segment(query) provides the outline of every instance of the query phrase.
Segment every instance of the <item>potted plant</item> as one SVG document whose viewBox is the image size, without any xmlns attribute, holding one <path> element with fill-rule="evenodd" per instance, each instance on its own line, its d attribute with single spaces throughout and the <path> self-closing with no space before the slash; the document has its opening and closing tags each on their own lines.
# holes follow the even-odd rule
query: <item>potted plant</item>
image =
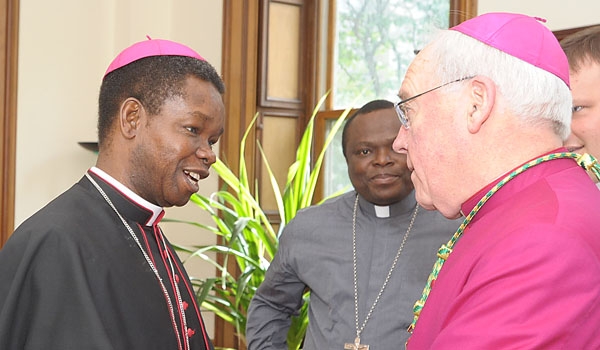
<svg viewBox="0 0 600 350">
<path fill-rule="evenodd" d="M 350 109 L 345 110 L 336 121 L 314 163 L 312 163 L 314 122 L 317 112 L 327 96 L 323 96 L 317 105 L 304 132 L 297 149 L 295 162 L 289 167 L 287 179 L 282 193 L 269 165 L 269 162 L 259 143 L 258 145 L 271 181 L 281 221 L 277 232 L 269 221 L 258 200 L 253 194 L 254 187 L 249 181 L 244 154 L 248 135 L 256 120 L 256 115 L 242 138 L 240 146 L 239 174 L 234 174 L 226 164 L 219 159 L 212 167 L 226 187 L 208 197 L 195 193 L 190 200 L 211 215 L 214 225 L 210 225 L 194 222 L 185 222 L 212 232 L 221 238 L 218 244 L 203 246 L 185 247 L 176 245 L 176 249 L 189 254 L 188 259 L 199 258 L 213 265 L 217 270 L 216 277 L 205 279 L 198 279 L 191 277 L 199 304 L 205 309 L 213 312 L 225 321 L 233 325 L 240 340 L 245 345 L 246 313 L 252 297 L 263 280 L 270 263 L 278 249 L 278 238 L 284 227 L 296 214 L 298 210 L 312 205 L 314 192 L 326 150 L 349 113 Z M 299 315 L 293 318 L 287 338 L 289 349 L 296 350 L 300 348 L 308 323 L 307 311 L 309 298 L 309 291 L 304 294 L 304 303 Z M 213 258 L 215 251 L 222 259 Z M 339 195 L 342 189 L 327 198 Z M 231 268 L 232 260 L 235 270 Z"/>
</svg>

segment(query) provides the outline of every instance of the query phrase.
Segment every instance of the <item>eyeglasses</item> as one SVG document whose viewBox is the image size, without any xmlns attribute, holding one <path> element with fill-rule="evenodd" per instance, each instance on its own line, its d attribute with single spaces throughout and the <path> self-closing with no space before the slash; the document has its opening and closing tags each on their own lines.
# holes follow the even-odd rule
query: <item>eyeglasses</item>
<svg viewBox="0 0 600 350">
<path fill-rule="evenodd" d="M 394 107 L 400 121 L 401 121 L 403 128 L 409 129 L 410 125 L 409 121 L 404 110 L 403 111 L 402 105 L 421 96 L 438 89 L 450 84 L 470 79 L 475 76 L 468 76 L 470 77 L 465 77 L 452 81 L 443 84 L 436 87 L 403 100 L 397 103 Z"/>
</svg>

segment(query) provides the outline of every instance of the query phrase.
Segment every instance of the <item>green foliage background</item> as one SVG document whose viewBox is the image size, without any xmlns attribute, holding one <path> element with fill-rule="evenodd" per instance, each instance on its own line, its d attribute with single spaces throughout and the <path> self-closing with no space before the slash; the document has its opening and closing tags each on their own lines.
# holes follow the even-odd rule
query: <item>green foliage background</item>
<svg viewBox="0 0 600 350">
<path fill-rule="evenodd" d="M 448 28 L 450 1 L 446 0 L 337 0 L 336 4 L 337 8 L 337 33 L 334 80 L 334 104 L 336 108 L 346 108 L 356 102 L 355 108 L 375 98 L 386 98 L 392 100 L 396 95 L 408 66 L 415 56 L 415 50 L 420 50 L 434 29 Z M 361 96 L 361 100 L 356 100 L 356 96 Z"/>
</svg>

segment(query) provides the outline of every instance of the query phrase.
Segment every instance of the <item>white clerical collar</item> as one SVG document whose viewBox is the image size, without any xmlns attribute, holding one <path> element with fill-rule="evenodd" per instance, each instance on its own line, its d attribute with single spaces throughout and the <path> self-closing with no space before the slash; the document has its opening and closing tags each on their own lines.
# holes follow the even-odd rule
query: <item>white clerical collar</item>
<svg viewBox="0 0 600 350">
<path fill-rule="evenodd" d="M 390 207 L 388 206 L 382 206 L 374 205 L 375 213 L 375 215 L 379 218 L 386 218 L 390 217 Z"/>
<path fill-rule="evenodd" d="M 112 177 L 102 170 L 94 166 L 95 167 L 90 168 L 90 171 L 101 178 L 105 181 L 110 184 L 123 194 L 140 206 L 153 213 L 152 217 L 146 222 L 146 226 L 151 226 L 158 220 L 162 219 L 163 208 L 153 204 L 143 198 Z"/>
<path fill-rule="evenodd" d="M 363 197 L 359 195 L 359 203 L 361 210 L 367 213 L 372 217 L 376 217 L 380 219 L 385 219 L 412 212 L 417 204 L 415 197 L 414 189 L 411 192 L 398 202 L 386 206 L 384 205 L 376 205 L 373 203 L 368 201 Z"/>
</svg>

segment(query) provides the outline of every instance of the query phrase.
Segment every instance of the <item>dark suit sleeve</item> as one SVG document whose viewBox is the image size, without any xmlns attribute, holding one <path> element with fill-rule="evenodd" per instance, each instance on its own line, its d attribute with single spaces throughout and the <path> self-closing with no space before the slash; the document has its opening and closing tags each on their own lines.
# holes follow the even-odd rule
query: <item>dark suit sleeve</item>
<svg viewBox="0 0 600 350">
<path fill-rule="evenodd" d="M 281 237 L 278 250 L 266 273 L 265 279 L 258 289 L 249 306 L 246 331 L 248 350 L 276 349 L 287 350 L 286 337 L 291 324 L 291 317 L 297 314 L 302 304 L 302 296 L 306 286 L 298 277 L 293 268 L 287 247 L 293 245 L 292 231 L 294 226 L 292 221 L 286 228 Z"/>
</svg>

